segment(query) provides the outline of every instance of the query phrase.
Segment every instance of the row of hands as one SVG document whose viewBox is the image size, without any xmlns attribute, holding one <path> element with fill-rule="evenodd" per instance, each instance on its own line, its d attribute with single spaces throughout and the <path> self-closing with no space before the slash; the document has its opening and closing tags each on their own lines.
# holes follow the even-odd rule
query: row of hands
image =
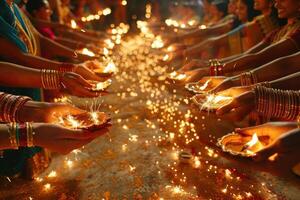
<svg viewBox="0 0 300 200">
<path fill-rule="evenodd" d="M 208 88 L 204 91 L 222 96 L 228 96 L 233 97 L 232 101 L 216 110 L 217 116 L 233 121 L 241 121 L 255 109 L 255 94 L 252 86 L 239 86 L 240 82 L 238 78 L 221 76 L 213 77 L 209 76 L 209 70 L 205 61 L 199 60 L 193 60 L 178 70 L 178 72 L 186 74 L 188 78 L 184 79 L 184 83 L 194 82 L 196 81 L 203 85 L 209 80 Z M 266 137 L 270 139 L 270 144 L 256 154 L 253 158 L 258 161 L 267 159 L 267 158 L 276 153 L 286 153 L 299 148 L 296 141 L 300 142 L 300 130 L 296 122 L 271 122 L 262 125 L 240 129 L 236 129 L 235 132 L 244 135 L 251 136 L 255 133 L 260 137 Z M 200 94 L 195 96 L 203 99 L 203 95 Z"/>
</svg>

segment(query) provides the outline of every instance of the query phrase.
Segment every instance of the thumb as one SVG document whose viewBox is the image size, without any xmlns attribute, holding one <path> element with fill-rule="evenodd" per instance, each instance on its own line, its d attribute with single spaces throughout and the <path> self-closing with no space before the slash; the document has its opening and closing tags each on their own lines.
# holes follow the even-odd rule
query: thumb
<svg viewBox="0 0 300 200">
<path fill-rule="evenodd" d="M 257 133 L 259 129 L 259 126 L 252 126 L 254 127 L 241 128 L 237 128 L 236 127 L 235 132 L 242 135 L 251 136 L 255 133 Z"/>
<path fill-rule="evenodd" d="M 277 147 L 276 143 L 274 143 L 265 148 L 255 153 L 257 154 L 252 158 L 256 161 L 261 161 L 266 160 L 271 156 L 277 152 Z"/>
</svg>

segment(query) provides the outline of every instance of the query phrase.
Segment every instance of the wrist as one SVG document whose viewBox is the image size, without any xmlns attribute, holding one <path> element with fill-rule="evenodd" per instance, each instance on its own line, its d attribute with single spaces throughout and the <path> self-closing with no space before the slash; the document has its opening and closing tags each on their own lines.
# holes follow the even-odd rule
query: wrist
<svg viewBox="0 0 300 200">
<path fill-rule="evenodd" d="M 46 120 L 44 114 L 45 113 L 49 103 L 41 102 L 29 101 L 25 103 L 21 109 L 20 108 L 19 115 L 20 121 L 33 122 L 43 122 Z"/>
</svg>

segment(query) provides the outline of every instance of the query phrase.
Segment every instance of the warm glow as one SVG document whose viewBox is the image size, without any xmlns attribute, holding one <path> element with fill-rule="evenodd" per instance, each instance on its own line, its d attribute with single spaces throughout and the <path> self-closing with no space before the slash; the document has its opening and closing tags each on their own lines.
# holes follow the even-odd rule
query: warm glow
<svg viewBox="0 0 300 200">
<path fill-rule="evenodd" d="M 156 36 L 156 37 L 151 46 L 151 47 L 155 49 L 159 49 L 165 46 L 164 45 L 164 44 L 162 40 L 161 36 Z"/>
<path fill-rule="evenodd" d="M 163 61 L 168 61 L 169 59 L 169 55 L 167 54 L 163 57 Z"/>
<path fill-rule="evenodd" d="M 80 53 L 88 56 L 92 57 L 96 56 L 94 55 L 96 54 L 87 48 L 83 48 L 80 52 L 79 50 Z"/>
<path fill-rule="evenodd" d="M 199 28 L 202 29 L 206 29 L 208 27 L 205 25 L 200 25 Z"/>
<path fill-rule="evenodd" d="M 207 80 L 204 84 L 204 85 L 199 88 L 199 89 L 203 91 L 204 90 L 208 87 L 209 83 L 211 80 Z"/>
<path fill-rule="evenodd" d="M 245 146 L 248 148 L 250 148 L 254 146 L 259 140 L 257 134 L 255 133 L 252 137 L 252 138 L 248 143 L 247 142 Z"/>
<path fill-rule="evenodd" d="M 48 175 L 48 178 L 53 178 L 57 176 L 57 172 L 52 170 Z"/>
<path fill-rule="evenodd" d="M 71 26 L 73 29 L 77 29 L 78 27 L 76 22 L 74 21 L 76 20 L 71 20 Z"/>
<path fill-rule="evenodd" d="M 106 56 L 110 55 L 109 54 L 109 50 L 106 48 L 103 49 L 103 54 Z"/>
<path fill-rule="evenodd" d="M 44 189 L 45 191 L 49 191 L 51 188 L 51 184 L 48 183 L 44 185 Z"/>
<path fill-rule="evenodd" d="M 127 4 L 127 1 L 126 0 L 122 0 L 121 4 L 124 6 L 128 5 Z"/>
<path fill-rule="evenodd" d="M 186 78 L 187 77 L 186 74 L 184 74 L 178 73 L 175 71 L 169 74 L 169 78 L 175 80 L 182 80 Z"/>
<path fill-rule="evenodd" d="M 96 83 L 93 89 L 96 91 L 102 91 L 106 89 L 112 84 L 112 80 L 110 79 L 103 82 L 100 82 Z"/>
<path fill-rule="evenodd" d="M 117 72 L 117 69 L 115 63 L 112 61 L 108 63 L 108 64 L 103 71 L 105 73 L 112 73 Z"/>
<path fill-rule="evenodd" d="M 102 11 L 102 12 L 104 16 L 106 16 L 110 14 L 111 14 L 111 9 L 109 8 L 107 8 Z"/>
</svg>

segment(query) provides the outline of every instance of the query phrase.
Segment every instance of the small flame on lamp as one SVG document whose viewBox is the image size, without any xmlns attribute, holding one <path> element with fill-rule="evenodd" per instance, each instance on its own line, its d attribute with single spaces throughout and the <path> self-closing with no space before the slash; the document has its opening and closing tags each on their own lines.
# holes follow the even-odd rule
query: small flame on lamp
<svg viewBox="0 0 300 200">
<path fill-rule="evenodd" d="M 78 28 L 77 24 L 75 20 L 71 20 L 71 28 L 76 29 Z"/>
<path fill-rule="evenodd" d="M 94 55 L 96 54 L 87 48 L 83 48 L 80 53 L 81 53 L 88 56 L 92 57 L 96 56 Z"/>
</svg>

